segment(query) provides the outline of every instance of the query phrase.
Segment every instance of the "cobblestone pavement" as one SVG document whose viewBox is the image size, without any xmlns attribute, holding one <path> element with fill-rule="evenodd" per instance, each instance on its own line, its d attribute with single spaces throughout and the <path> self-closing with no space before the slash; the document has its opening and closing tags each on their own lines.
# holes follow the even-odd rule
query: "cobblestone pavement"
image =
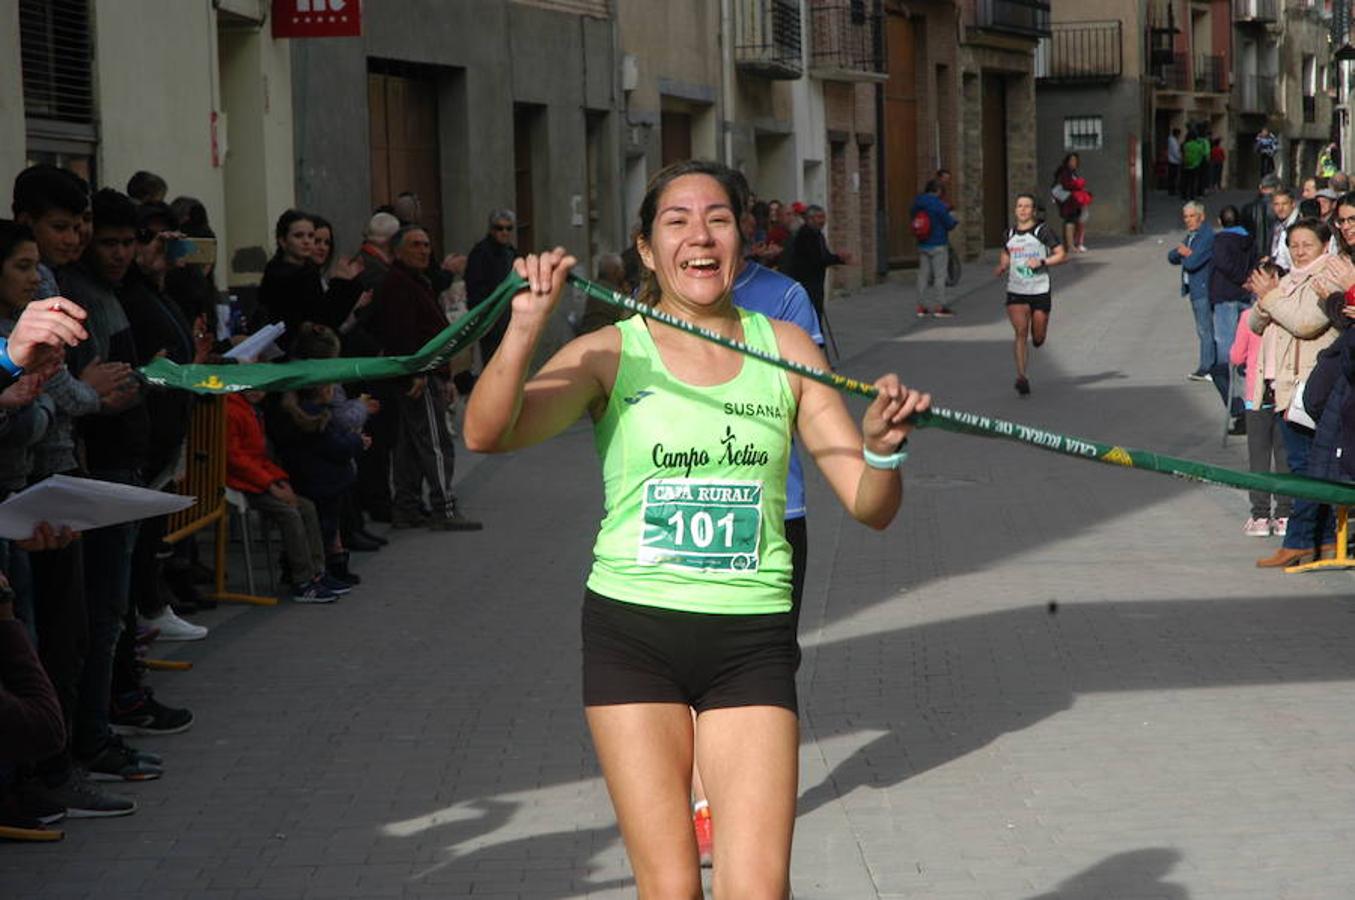
<svg viewBox="0 0 1355 900">
<path fill-rule="evenodd" d="M 922 431 L 907 466 L 905 511 L 883 535 L 849 523 L 816 475 L 811 485 L 811 559 L 804 622 L 802 793 L 793 871 L 796 898 L 965 898 L 969 900 L 1308 900 L 1355 897 L 1355 657 L 1350 575 L 1287 576 L 1252 566 L 1275 542 L 1241 536 L 1248 505 L 1243 494 L 1073 460 L 1002 442 Z M 601 498 L 589 432 L 580 426 L 545 447 L 463 466 L 462 498 L 488 525 L 482 534 L 399 534 L 388 550 L 356 560 L 365 584 L 334 607 L 223 608 L 200 618 L 214 630 L 207 642 L 164 649 L 195 669 L 153 676 L 160 698 L 197 712 L 192 732 L 140 742 L 169 758 L 164 780 L 126 787 L 142 806 L 131 819 L 71 822 L 61 845 L 0 847 L 0 897 L 275 898 L 324 897 L 621 898 L 634 892 L 578 704 L 577 611 Z M 913 320 L 911 277 L 835 301 L 829 308 L 847 372 L 865 377 L 893 368 L 955 406 L 1079 435 L 1232 465 L 1246 465 L 1243 438 L 1225 441 L 1214 389 L 1184 379 L 1194 359 L 1191 316 L 1163 259 L 1176 232 L 1105 240 L 1056 274 L 1053 331 L 1031 368 L 1032 397 L 1015 395 L 1001 287 L 979 263 L 969 263 L 953 321 Z"/>
</svg>

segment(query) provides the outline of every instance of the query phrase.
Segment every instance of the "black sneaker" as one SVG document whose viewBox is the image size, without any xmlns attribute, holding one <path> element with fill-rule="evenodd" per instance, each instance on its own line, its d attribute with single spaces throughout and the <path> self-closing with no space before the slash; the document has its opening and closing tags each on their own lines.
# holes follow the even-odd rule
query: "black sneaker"
<svg viewBox="0 0 1355 900">
<path fill-rule="evenodd" d="M 932 315 L 937 318 L 951 318 L 955 316 L 955 312 L 948 307 L 942 306 L 935 310 Z"/>
<path fill-rule="evenodd" d="M 328 573 L 323 573 L 318 576 L 318 581 L 321 586 L 338 596 L 343 596 L 352 591 L 353 584 L 343 580 Z"/>
<path fill-rule="evenodd" d="M 159 764 L 153 763 L 133 749 L 121 744 L 120 740 L 111 740 L 98 754 L 82 762 L 91 781 L 128 781 L 137 782 L 159 779 L 164 773 Z"/>
<path fill-rule="evenodd" d="M 428 529 L 435 531 L 478 531 L 483 529 L 483 523 L 476 520 L 468 519 L 457 510 L 449 517 L 434 519 L 428 523 Z"/>
<path fill-rule="evenodd" d="M 1226 433 L 1231 436 L 1240 436 L 1246 434 L 1246 419 L 1242 416 L 1236 416 L 1233 419 Z"/>
<path fill-rule="evenodd" d="M 44 787 L 42 793 L 47 801 L 65 808 L 68 818 L 99 818 L 131 815 L 137 810 L 137 804 L 130 799 L 101 791 L 82 773 L 76 771 L 71 774 L 63 784 L 55 787 Z"/>
<path fill-rule="evenodd" d="M 312 604 L 324 604 L 333 603 L 339 595 L 325 587 L 318 577 L 306 583 L 294 585 L 292 598 L 294 602 Z"/>
<path fill-rule="evenodd" d="M 110 726 L 115 735 L 165 735 L 182 733 L 188 730 L 194 722 L 193 713 L 186 709 L 171 708 L 156 701 L 150 688 L 143 689 L 113 700 L 111 711 Z"/>
<path fill-rule="evenodd" d="M 1014 386 L 1019 395 L 1024 396 L 1028 396 L 1031 391 L 1030 384 L 1027 378 L 1023 377 L 1018 377 L 1015 382 Z"/>
</svg>

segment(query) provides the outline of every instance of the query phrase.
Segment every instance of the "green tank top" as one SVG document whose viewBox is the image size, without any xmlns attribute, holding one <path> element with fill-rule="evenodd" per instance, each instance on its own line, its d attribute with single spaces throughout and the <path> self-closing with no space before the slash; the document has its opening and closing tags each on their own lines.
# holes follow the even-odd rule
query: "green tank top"
<svg viewBox="0 0 1355 900">
<path fill-rule="evenodd" d="M 666 369 L 642 316 L 618 322 L 622 340 L 617 377 L 604 414 L 595 424 L 595 441 L 602 464 L 606 512 L 594 548 L 595 561 L 587 585 L 592 591 L 614 600 L 695 613 L 736 614 L 784 613 L 791 608 L 792 554 L 784 535 L 785 488 L 796 402 L 784 371 L 746 358 L 734 379 L 712 387 L 695 387 L 679 381 Z M 779 352 L 772 325 L 765 315 L 739 310 L 746 343 L 769 352 Z"/>
</svg>

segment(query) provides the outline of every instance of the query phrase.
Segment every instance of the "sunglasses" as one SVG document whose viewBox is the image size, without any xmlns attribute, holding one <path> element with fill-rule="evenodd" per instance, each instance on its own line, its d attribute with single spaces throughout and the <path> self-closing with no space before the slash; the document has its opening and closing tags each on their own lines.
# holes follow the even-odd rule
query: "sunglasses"
<svg viewBox="0 0 1355 900">
<path fill-rule="evenodd" d="M 514 230 L 514 226 L 510 225 L 493 225 L 492 230 L 496 232 L 511 232 Z"/>
</svg>

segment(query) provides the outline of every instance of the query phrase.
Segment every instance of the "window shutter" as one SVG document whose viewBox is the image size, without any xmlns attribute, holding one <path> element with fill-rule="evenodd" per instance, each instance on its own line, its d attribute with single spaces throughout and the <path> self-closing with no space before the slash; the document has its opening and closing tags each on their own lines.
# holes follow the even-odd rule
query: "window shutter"
<svg viewBox="0 0 1355 900">
<path fill-rule="evenodd" d="M 20 0 L 20 36 L 25 113 L 32 131 L 33 120 L 92 126 L 95 118 L 92 70 L 92 51 L 89 0 Z"/>
</svg>

